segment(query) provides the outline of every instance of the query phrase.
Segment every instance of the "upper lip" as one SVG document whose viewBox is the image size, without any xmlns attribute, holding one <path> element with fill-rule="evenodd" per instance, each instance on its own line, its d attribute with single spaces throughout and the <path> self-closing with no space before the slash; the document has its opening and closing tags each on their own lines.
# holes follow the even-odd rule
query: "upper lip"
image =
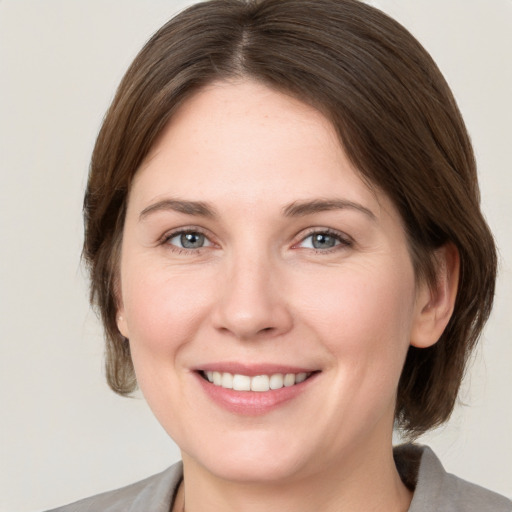
<svg viewBox="0 0 512 512">
<path fill-rule="evenodd" d="M 217 371 L 223 373 L 239 374 L 248 376 L 267 375 L 293 373 L 309 373 L 318 371 L 318 368 L 277 364 L 271 363 L 266 363 L 248 364 L 236 362 L 218 362 L 216 363 L 208 363 L 197 367 L 194 371 L 201 371 L 205 372 L 210 371 Z"/>
</svg>

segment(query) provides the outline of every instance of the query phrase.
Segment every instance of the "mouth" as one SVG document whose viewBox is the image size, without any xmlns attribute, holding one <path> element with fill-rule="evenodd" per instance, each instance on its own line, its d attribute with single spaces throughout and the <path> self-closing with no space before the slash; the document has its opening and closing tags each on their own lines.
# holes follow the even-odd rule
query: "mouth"
<svg viewBox="0 0 512 512">
<path fill-rule="evenodd" d="M 321 369 L 266 363 L 254 363 L 248 364 L 231 362 L 208 363 L 193 370 L 198 383 L 211 401 L 225 410 L 238 416 L 259 416 L 269 413 L 294 401 L 302 396 L 310 396 L 307 390 L 311 388 L 321 372 Z"/>
<path fill-rule="evenodd" d="M 261 393 L 295 386 L 304 382 L 317 372 L 281 373 L 264 374 L 251 376 L 242 374 L 217 371 L 207 371 L 201 370 L 197 373 L 204 379 L 215 386 L 235 391 L 246 392 L 259 392 Z"/>
</svg>

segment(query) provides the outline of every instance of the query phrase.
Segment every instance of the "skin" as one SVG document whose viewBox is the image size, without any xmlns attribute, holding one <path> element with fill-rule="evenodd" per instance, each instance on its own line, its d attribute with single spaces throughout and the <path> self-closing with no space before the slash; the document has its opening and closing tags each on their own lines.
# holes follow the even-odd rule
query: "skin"
<svg viewBox="0 0 512 512">
<path fill-rule="evenodd" d="M 229 511 L 406 511 L 412 496 L 400 480 L 392 459 L 392 431 L 396 390 L 408 345 L 429 346 L 437 341 L 451 314 L 457 282 L 457 253 L 447 247 L 439 252 L 441 274 L 434 288 L 416 282 L 402 222 L 394 206 L 384 194 L 368 187 L 348 160 L 331 124 L 315 109 L 257 83 L 247 80 L 210 84 L 182 105 L 137 173 L 129 196 L 120 263 L 118 329 L 129 339 L 138 382 L 156 417 L 181 449 L 184 465 L 184 487 L 179 491 L 188 512 Z M 285 364 L 319 371 L 297 396 L 265 414 L 237 414 L 218 405 L 203 391 L 196 369 L 217 362 Z M 346 207 L 310 211 L 301 215 L 285 215 L 282 210 L 300 201 L 343 200 Z M 160 206 L 167 200 L 206 202 L 215 213 L 214 217 Z M 179 233 L 183 229 L 205 234 L 203 247 L 183 250 Z M 334 247 L 313 248 L 311 230 L 331 235 Z"/>
</svg>

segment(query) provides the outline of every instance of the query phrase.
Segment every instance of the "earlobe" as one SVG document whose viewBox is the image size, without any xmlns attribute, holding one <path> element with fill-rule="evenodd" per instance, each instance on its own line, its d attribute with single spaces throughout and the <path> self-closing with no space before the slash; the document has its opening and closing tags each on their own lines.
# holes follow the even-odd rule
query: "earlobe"
<svg viewBox="0 0 512 512">
<path fill-rule="evenodd" d="M 121 291 L 120 280 L 119 275 L 116 275 L 114 282 L 114 292 L 115 300 L 117 304 L 116 319 L 116 324 L 119 331 L 123 337 L 129 339 L 129 335 L 124 308 Z"/>
<path fill-rule="evenodd" d="M 116 323 L 119 331 L 123 337 L 128 338 L 129 338 L 128 334 L 128 330 L 124 313 L 121 308 L 117 313 L 116 318 Z"/>
<path fill-rule="evenodd" d="M 411 335 L 411 345 L 420 348 L 426 348 L 433 345 L 438 341 L 446 327 L 452 315 L 457 294 L 460 266 L 460 260 L 457 248 L 451 243 L 447 243 L 435 252 L 436 266 L 436 282 L 431 285 L 427 283 L 421 284 L 417 296 L 416 310 Z"/>
</svg>

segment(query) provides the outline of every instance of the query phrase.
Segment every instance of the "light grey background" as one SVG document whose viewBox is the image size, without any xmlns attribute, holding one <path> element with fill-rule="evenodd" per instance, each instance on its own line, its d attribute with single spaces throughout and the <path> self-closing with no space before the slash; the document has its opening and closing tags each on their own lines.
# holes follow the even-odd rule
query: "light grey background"
<svg viewBox="0 0 512 512">
<path fill-rule="evenodd" d="M 79 263 L 82 237 L 81 204 L 90 153 L 102 118 L 122 74 L 144 41 L 173 14 L 191 1 L 93 0 L 3 0 L 0 4 L 0 334 L 0 512 L 32 512 L 135 481 L 170 465 L 180 454 L 153 417 L 142 399 L 123 399 L 110 392 L 103 380 L 102 335 L 97 320 L 88 307 L 86 277 Z M 512 341 L 512 175 L 510 159 L 512 142 L 512 0 L 383 0 L 372 2 L 405 24 L 434 56 L 455 92 L 473 139 L 479 163 L 484 211 L 495 234 L 501 254 L 501 269 L 494 312 L 460 397 L 467 406 L 459 406 L 448 426 L 426 437 L 451 472 L 512 497 Z"/>
</svg>

